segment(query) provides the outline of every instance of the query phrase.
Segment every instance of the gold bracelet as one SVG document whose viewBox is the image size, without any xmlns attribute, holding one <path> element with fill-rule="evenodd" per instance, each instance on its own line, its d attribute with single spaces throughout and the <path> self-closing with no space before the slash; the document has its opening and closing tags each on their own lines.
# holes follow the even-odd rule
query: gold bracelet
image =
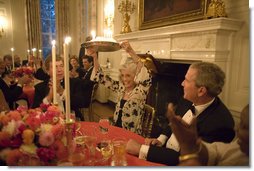
<svg viewBox="0 0 254 171">
<path fill-rule="evenodd" d="M 197 153 L 191 153 L 193 154 L 188 154 L 179 156 L 179 161 L 181 162 L 191 159 L 198 158 L 199 157 Z"/>
</svg>

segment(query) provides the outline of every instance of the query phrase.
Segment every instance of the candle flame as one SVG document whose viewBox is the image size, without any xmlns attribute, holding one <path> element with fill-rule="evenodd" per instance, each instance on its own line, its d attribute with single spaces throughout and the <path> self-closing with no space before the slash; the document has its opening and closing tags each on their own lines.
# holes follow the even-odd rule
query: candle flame
<svg viewBox="0 0 254 171">
<path fill-rule="evenodd" d="M 14 48 L 11 48 L 11 51 L 14 51 Z"/>
<path fill-rule="evenodd" d="M 56 42 L 55 40 L 51 40 L 53 41 L 51 42 L 53 46 L 57 43 Z"/>
<path fill-rule="evenodd" d="M 33 48 L 32 51 L 34 52 L 38 49 L 35 48 Z"/>
<path fill-rule="evenodd" d="M 70 38 L 69 36 L 65 38 L 65 44 L 69 44 L 71 40 L 71 36 Z"/>
<path fill-rule="evenodd" d="M 28 52 L 30 52 L 29 48 L 27 51 Z"/>
<path fill-rule="evenodd" d="M 93 30 L 91 31 L 92 39 L 95 39 L 96 35 L 95 31 Z"/>
</svg>

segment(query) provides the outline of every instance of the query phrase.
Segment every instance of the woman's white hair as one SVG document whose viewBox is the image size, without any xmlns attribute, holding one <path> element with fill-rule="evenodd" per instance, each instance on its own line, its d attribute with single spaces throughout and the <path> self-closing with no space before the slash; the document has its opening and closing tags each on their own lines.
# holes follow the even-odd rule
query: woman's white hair
<svg viewBox="0 0 254 171">
<path fill-rule="evenodd" d="M 123 63 L 121 64 L 120 65 L 119 71 L 121 72 L 121 70 L 123 70 L 127 69 L 131 71 L 133 75 L 134 74 L 135 76 L 137 69 L 137 63 L 135 62 L 134 61 L 131 57 L 127 57 Z"/>
</svg>

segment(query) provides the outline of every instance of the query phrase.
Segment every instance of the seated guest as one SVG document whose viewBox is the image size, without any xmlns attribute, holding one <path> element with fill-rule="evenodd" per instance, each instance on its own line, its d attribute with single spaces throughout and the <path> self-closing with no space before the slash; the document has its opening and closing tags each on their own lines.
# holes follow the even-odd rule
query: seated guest
<svg viewBox="0 0 254 171">
<path fill-rule="evenodd" d="M 12 65 L 12 56 L 8 54 L 3 56 L 3 60 L 5 64 L 5 71 L 9 73 L 11 72 L 13 66 Z"/>
<path fill-rule="evenodd" d="M 74 54 L 70 59 L 70 77 L 73 78 L 82 78 L 84 76 L 85 72 L 79 65 L 78 59 Z"/>
<path fill-rule="evenodd" d="M 188 124 L 180 117 L 175 115 L 175 113 L 172 109 L 168 109 L 172 111 L 168 113 L 171 125 L 171 128 L 179 143 L 181 149 L 180 151 L 181 155 L 180 159 L 181 159 L 180 165 L 183 166 L 196 165 L 204 165 L 215 166 L 213 165 L 222 166 L 249 166 L 249 108 L 249 104 L 241 111 L 240 121 L 240 125 L 237 131 L 237 138 L 230 143 L 224 143 L 220 142 L 208 143 L 201 141 L 203 139 L 199 137 L 197 131 L 197 119 L 194 117 L 190 124 Z"/>
<path fill-rule="evenodd" d="M 4 61 L 1 58 L 0 60 L 0 89 L 1 89 L 8 104 L 10 109 L 13 110 L 14 108 L 14 103 L 17 99 L 18 101 L 19 96 L 22 94 L 23 90 L 22 91 L 23 84 L 25 84 L 31 81 L 31 80 L 28 75 L 23 75 L 25 76 L 17 78 L 17 81 L 15 81 L 15 79 L 9 71 L 10 70 L 6 70 Z"/>
<path fill-rule="evenodd" d="M 34 77 L 39 80 L 44 80 L 42 81 L 49 80 L 50 78 L 50 77 L 46 71 L 45 72 L 45 67 L 41 59 L 35 61 L 37 62 L 36 65 L 37 66 L 35 71 L 34 73 Z"/>
<path fill-rule="evenodd" d="M 235 136 L 234 127 L 234 121 L 231 114 L 227 108 L 223 103 L 218 96 L 221 92 L 224 84 L 225 74 L 217 65 L 206 62 L 200 62 L 196 63 L 193 63 L 189 68 L 185 76 L 185 79 L 182 83 L 184 91 L 183 98 L 192 102 L 188 104 L 181 103 L 176 106 L 176 113 L 184 119 L 188 124 L 194 116 L 197 117 L 197 122 L 198 134 L 202 139 L 204 141 L 211 143 L 216 141 L 227 142 L 231 142 Z M 127 144 L 127 151 L 132 154 L 137 155 L 142 159 L 146 159 L 150 161 L 171 165 L 177 165 L 179 162 L 179 154 L 180 147 L 169 126 L 167 129 L 156 139 L 146 139 L 146 144 L 141 145 L 133 140 L 130 140 Z M 167 147 L 162 147 L 164 145 Z"/>
<path fill-rule="evenodd" d="M 0 113 L 4 111 L 9 111 L 10 110 L 9 107 L 8 103 L 6 101 L 3 93 L 1 89 L 0 90 L 0 105 L 1 103 L 0 108 Z"/>
<path fill-rule="evenodd" d="M 28 64 L 28 60 L 22 60 L 22 66 L 27 66 Z"/>
<path fill-rule="evenodd" d="M 14 58 L 14 64 L 15 68 L 17 68 L 21 66 L 21 60 L 19 55 L 15 55 Z"/>
<path fill-rule="evenodd" d="M 128 57 L 124 64 L 120 66 L 120 81 L 115 81 L 110 78 L 104 74 L 102 69 L 99 66 L 97 55 L 95 49 L 87 48 L 87 54 L 93 57 L 94 61 L 94 66 L 92 75 L 90 79 L 105 85 L 107 87 L 118 94 L 118 100 L 114 114 L 114 121 L 116 126 L 129 130 L 138 134 L 141 134 L 141 119 L 144 112 L 144 105 L 146 102 L 147 95 L 152 81 L 150 72 L 148 70 L 140 60 L 128 42 L 124 41 L 125 42 L 120 43 L 121 47 L 132 57 Z"/>
<path fill-rule="evenodd" d="M 50 77 L 51 78 L 35 85 L 35 91 L 34 102 L 32 108 L 34 108 L 39 107 L 41 103 L 49 104 L 53 102 L 53 74 L 52 57 L 50 56 L 46 58 L 45 63 L 45 68 L 48 73 Z M 56 58 L 56 68 L 57 96 L 57 102 L 60 107 L 64 113 L 64 102 L 65 98 L 64 89 L 64 69 L 63 58 L 58 56 Z M 70 79 L 70 93 L 71 109 L 75 111 L 75 114 L 77 110 L 78 112 L 78 108 L 81 102 L 83 102 L 83 95 L 79 92 L 81 92 L 81 83 L 80 79 Z"/>
</svg>

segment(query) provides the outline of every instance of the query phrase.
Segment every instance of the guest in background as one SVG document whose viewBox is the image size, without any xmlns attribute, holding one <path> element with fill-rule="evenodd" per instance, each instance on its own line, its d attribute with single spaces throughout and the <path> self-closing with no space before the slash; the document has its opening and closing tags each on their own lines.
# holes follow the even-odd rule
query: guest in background
<svg viewBox="0 0 254 171">
<path fill-rule="evenodd" d="M 35 85 L 35 94 L 34 99 L 33 108 L 39 107 L 41 103 L 50 104 L 53 102 L 53 78 L 53 74 L 52 57 L 50 56 L 49 55 L 45 61 L 45 68 L 47 72 L 50 77 L 49 79 Z M 63 101 L 65 96 L 64 95 L 63 81 L 64 75 L 64 69 L 63 60 L 62 58 L 58 56 L 56 59 L 56 79 L 57 87 L 56 85 L 57 91 L 57 100 L 56 100 L 63 112 L 64 110 L 64 105 Z"/>
<path fill-rule="evenodd" d="M 70 77 L 73 78 L 82 78 L 84 76 L 85 72 L 80 66 L 78 60 L 77 56 L 75 55 L 73 55 L 70 59 Z"/>
<path fill-rule="evenodd" d="M 82 61 L 82 57 L 86 55 L 85 43 L 82 43 L 80 48 L 79 55 L 79 64 L 82 69 L 83 66 Z M 91 36 L 87 36 L 85 42 L 93 40 L 92 39 L 92 37 Z"/>
<path fill-rule="evenodd" d="M 37 84 L 35 87 L 35 91 L 34 102 L 32 108 L 34 108 L 39 107 L 41 103 L 50 104 L 53 102 L 53 74 L 52 57 L 48 56 L 45 61 L 45 68 L 47 72 L 50 77 L 50 79 L 49 79 Z M 64 67 L 63 58 L 57 55 L 56 60 L 56 77 L 57 87 L 56 85 L 57 91 L 57 102 L 64 113 L 64 107 L 65 96 L 64 89 Z M 71 109 L 77 114 L 79 111 L 80 105 L 84 102 L 84 98 L 83 94 L 80 93 L 82 88 L 81 86 L 82 84 L 80 79 L 76 79 L 70 78 L 70 95 Z"/>
<path fill-rule="evenodd" d="M 230 143 L 224 143 L 220 142 L 208 143 L 200 140 L 203 139 L 199 137 L 197 131 L 197 119 L 194 117 L 190 124 L 188 124 L 180 117 L 174 114 L 176 113 L 171 108 L 171 112 L 169 112 L 169 117 L 171 125 L 171 128 L 178 141 L 181 148 L 180 153 L 181 151 L 181 159 L 180 166 L 190 166 L 198 164 L 199 165 L 204 165 L 215 166 L 213 165 L 222 166 L 250 166 L 249 159 L 249 104 L 242 110 L 240 117 L 240 123 L 239 127 L 237 131 L 237 138 Z"/>
<path fill-rule="evenodd" d="M 38 58 L 40 59 L 36 60 L 36 66 L 37 66 L 35 71 L 34 73 L 34 77 L 39 80 L 46 81 L 50 79 L 50 77 L 46 70 L 43 62 L 42 59 Z"/>
<path fill-rule="evenodd" d="M 1 89 L 0 90 L 0 105 L 1 103 L 0 108 L 0 113 L 4 111 L 9 111 L 10 109 L 8 104 L 3 93 Z"/>
<path fill-rule="evenodd" d="M 21 66 L 21 60 L 19 55 L 15 55 L 14 58 L 14 64 L 15 68 L 17 68 Z"/>
<path fill-rule="evenodd" d="M 224 84 L 225 74 L 216 64 L 205 62 L 192 63 L 185 76 L 185 79 L 182 83 L 184 91 L 184 99 L 188 100 L 192 103 L 180 103 L 175 107 L 170 103 L 168 108 L 176 108 L 176 113 L 184 119 L 188 123 L 190 122 L 194 114 L 197 119 L 198 134 L 202 139 L 204 141 L 211 143 L 216 141 L 227 142 L 231 142 L 235 136 L 234 127 L 234 121 L 231 114 L 227 108 L 223 103 L 218 96 L 221 92 Z M 179 163 L 180 147 L 169 126 L 157 139 L 146 139 L 146 143 L 142 145 L 131 139 L 127 144 L 127 151 L 134 155 L 138 155 L 142 159 L 146 159 L 149 161 L 161 163 L 169 165 L 176 165 Z"/>
<path fill-rule="evenodd" d="M 83 77 L 82 78 L 82 79 L 89 80 L 90 80 L 90 77 L 92 73 L 93 69 L 93 58 L 92 56 L 88 56 L 86 55 L 82 57 L 82 60 L 83 68 L 85 72 Z"/>
<path fill-rule="evenodd" d="M 141 126 L 142 128 L 141 119 L 144 112 L 144 107 L 149 89 L 151 85 L 151 74 L 140 60 L 128 42 L 125 41 L 120 43 L 121 47 L 132 57 L 128 57 L 124 64 L 121 65 L 120 70 L 120 81 L 114 81 L 109 77 L 105 75 L 100 67 L 98 62 L 96 49 L 88 48 L 87 53 L 88 55 L 93 57 L 94 61 L 94 66 L 92 75 L 90 79 L 105 85 L 107 87 L 118 94 L 118 100 L 114 114 L 114 121 L 116 126 L 129 130 L 138 134 L 141 134 Z"/>
<path fill-rule="evenodd" d="M 8 54 L 3 56 L 3 60 L 5 64 L 5 71 L 9 73 L 12 71 L 12 56 Z"/>
<path fill-rule="evenodd" d="M 92 94 L 95 82 L 90 79 L 93 69 L 93 57 L 85 55 L 85 56 L 82 57 L 83 67 L 84 65 L 83 72 L 84 72 L 82 77 L 81 80 L 81 86 L 82 88 L 80 94 L 84 95 L 83 96 L 83 101 L 80 105 L 80 108 L 88 108 L 91 102 Z M 79 117 L 82 120 L 80 121 L 84 121 L 84 116 L 80 112 Z"/>
<path fill-rule="evenodd" d="M 6 100 L 8 103 L 10 109 L 13 110 L 15 101 L 18 100 L 19 96 L 21 95 L 23 91 L 22 89 L 23 85 L 30 82 L 31 80 L 28 75 L 25 75 L 21 77 L 15 79 L 11 73 L 9 72 L 11 71 L 6 70 L 5 63 L 1 58 L 0 61 L 0 76 L 1 74 L 0 81 L 0 88 L 2 91 Z"/>
</svg>

